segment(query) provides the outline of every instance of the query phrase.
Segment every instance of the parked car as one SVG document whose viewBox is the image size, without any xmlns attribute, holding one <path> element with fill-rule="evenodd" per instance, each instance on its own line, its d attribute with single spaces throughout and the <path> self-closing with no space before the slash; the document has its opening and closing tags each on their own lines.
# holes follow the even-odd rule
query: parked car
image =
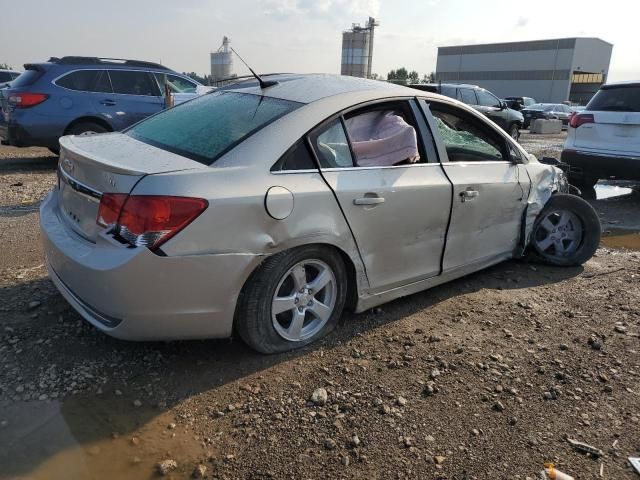
<svg viewBox="0 0 640 480">
<path fill-rule="evenodd" d="M 120 133 L 62 137 L 57 185 L 41 204 L 40 223 L 50 277 L 62 294 L 85 319 L 111 336 L 134 340 L 228 337 L 234 330 L 254 349 L 267 353 L 299 348 L 325 335 L 336 325 L 345 306 L 360 312 L 396 298 L 426 289 L 510 258 L 524 255 L 529 248 L 545 261 L 558 266 L 585 263 L 597 248 L 600 234 L 598 217 L 586 201 L 566 193 L 568 185 L 561 169 L 538 162 L 501 129 L 468 106 L 442 96 L 376 81 L 329 75 L 291 75 L 270 75 L 268 82 L 247 81 L 216 91 L 155 115 Z"/>
<path fill-rule="evenodd" d="M 2 143 L 21 147 L 42 146 L 58 151 L 58 138 L 68 134 L 97 133 L 121 130 L 164 108 L 165 100 L 163 94 L 165 81 L 170 87 L 176 104 L 197 96 L 198 82 L 158 64 L 144 61 L 107 59 L 87 57 L 51 58 L 48 62 L 25 65 L 25 72 L 13 81 L 9 88 L 0 90 L 0 137 Z"/>
<path fill-rule="evenodd" d="M 623 82 L 603 85 L 587 105 L 583 111 L 573 113 L 569 123 L 569 129 L 562 154 L 562 161 L 570 165 L 570 177 L 575 184 L 584 188 L 591 188 L 597 183 L 598 179 L 611 178 L 633 180 L 640 180 L 640 82 Z"/>
<path fill-rule="evenodd" d="M 513 138 L 517 141 L 520 135 L 520 129 L 524 123 L 524 119 L 521 113 L 508 107 L 508 105 L 490 92 L 477 86 L 462 84 L 413 84 L 409 86 L 415 89 L 437 93 L 456 99 L 468 105 L 484 114 L 501 127 Z"/>
<path fill-rule="evenodd" d="M 523 128 L 528 128 L 533 121 L 537 119 L 554 119 L 561 120 L 564 127 L 568 126 L 569 121 L 572 111 L 570 107 L 564 104 L 542 103 L 538 103 L 524 109 L 522 111 L 524 118 L 524 123 Z"/>
<path fill-rule="evenodd" d="M 6 69 L 0 69 L 0 88 L 3 88 L 5 86 L 20 75 L 20 72 L 15 71 Z"/>
<path fill-rule="evenodd" d="M 523 109 L 531 106 L 537 103 L 534 98 L 529 97 L 525 97 L 509 96 L 505 97 L 505 101 L 514 102 L 514 106 L 509 108 L 513 108 L 519 111 Z"/>
</svg>

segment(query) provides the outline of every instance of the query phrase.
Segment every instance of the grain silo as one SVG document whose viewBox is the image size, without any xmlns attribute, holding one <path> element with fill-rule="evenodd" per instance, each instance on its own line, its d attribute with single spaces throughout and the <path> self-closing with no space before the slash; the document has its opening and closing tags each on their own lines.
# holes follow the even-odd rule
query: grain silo
<svg viewBox="0 0 640 480">
<path fill-rule="evenodd" d="M 229 39 L 225 36 L 219 49 L 215 52 L 211 52 L 211 74 L 213 82 L 230 78 L 232 75 L 232 53 L 229 46 Z"/>
<path fill-rule="evenodd" d="M 351 29 L 342 33 L 342 51 L 341 74 L 350 76 L 366 78 L 371 78 L 371 73 L 373 52 L 374 30 L 380 24 L 370 16 L 364 28 L 358 24 L 353 24 Z"/>
</svg>

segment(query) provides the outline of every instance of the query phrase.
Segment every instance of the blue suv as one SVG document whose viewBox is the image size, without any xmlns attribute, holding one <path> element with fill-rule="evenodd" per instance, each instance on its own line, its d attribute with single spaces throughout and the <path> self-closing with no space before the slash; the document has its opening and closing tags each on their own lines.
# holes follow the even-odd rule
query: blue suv
<svg viewBox="0 0 640 480">
<path fill-rule="evenodd" d="M 52 58 L 47 62 L 24 65 L 26 71 L 10 83 L 8 88 L 0 89 L 0 143 L 21 147 L 42 146 L 58 152 L 58 137 L 69 134 L 98 133 L 121 130 L 146 117 L 163 109 L 165 105 L 164 91 L 167 87 L 173 94 L 176 104 L 198 95 L 196 91 L 200 84 L 190 78 L 173 71 L 159 64 L 141 61 L 88 57 Z"/>
</svg>

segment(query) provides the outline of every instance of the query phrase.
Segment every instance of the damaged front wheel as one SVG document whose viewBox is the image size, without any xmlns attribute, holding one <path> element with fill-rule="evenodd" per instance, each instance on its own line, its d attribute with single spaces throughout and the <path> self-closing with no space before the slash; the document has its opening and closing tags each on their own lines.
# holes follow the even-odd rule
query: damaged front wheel
<svg viewBox="0 0 640 480">
<path fill-rule="evenodd" d="M 552 196 L 534 224 L 531 239 L 531 245 L 540 259 L 552 265 L 567 266 L 581 265 L 590 259 L 598 248 L 601 232 L 600 222 L 596 212 L 590 204 L 577 196 L 565 194 L 557 194 Z"/>
</svg>

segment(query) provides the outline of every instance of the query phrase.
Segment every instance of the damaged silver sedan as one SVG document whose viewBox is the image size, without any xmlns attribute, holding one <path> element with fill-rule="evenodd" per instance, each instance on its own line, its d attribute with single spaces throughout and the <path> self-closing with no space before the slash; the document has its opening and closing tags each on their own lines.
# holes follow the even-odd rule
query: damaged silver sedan
<svg viewBox="0 0 640 480">
<path fill-rule="evenodd" d="M 588 260 L 597 249 L 601 226 L 591 206 L 569 193 L 563 171 L 537 161 L 492 122 L 454 99 L 381 82 L 327 75 L 283 75 L 270 77 L 269 84 L 249 80 L 211 93 L 144 120 L 123 133 L 62 137 L 57 186 L 41 205 L 41 223 L 50 277 L 67 301 L 88 321 L 111 336 L 133 340 L 156 340 L 227 337 L 235 331 L 252 347 L 266 354 L 301 347 L 327 334 L 337 323 L 345 307 L 359 312 L 468 274 L 507 259 L 529 255 L 555 265 L 578 265 Z"/>
</svg>

